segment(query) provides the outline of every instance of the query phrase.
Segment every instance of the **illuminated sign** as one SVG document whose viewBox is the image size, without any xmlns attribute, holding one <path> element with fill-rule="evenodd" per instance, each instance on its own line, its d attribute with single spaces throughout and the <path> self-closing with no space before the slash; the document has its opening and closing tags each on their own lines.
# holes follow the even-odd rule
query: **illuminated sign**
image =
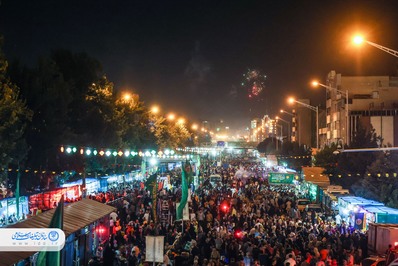
<svg viewBox="0 0 398 266">
<path fill-rule="evenodd" d="M 293 174 L 279 173 L 269 173 L 269 183 L 272 184 L 293 184 L 294 176 Z"/>
</svg>

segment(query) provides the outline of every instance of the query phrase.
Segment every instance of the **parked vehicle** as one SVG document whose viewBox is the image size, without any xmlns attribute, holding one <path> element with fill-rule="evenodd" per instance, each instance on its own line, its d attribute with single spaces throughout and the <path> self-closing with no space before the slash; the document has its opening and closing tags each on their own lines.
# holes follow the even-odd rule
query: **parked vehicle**
<svg viewBox="0 0 398 266">
<path fill-rule="evenodd" d="M 362 260 L 361 265 L 364 266 L 385 266 L 386 260 L 385 258 L 377 256 L 371 256 L 373 257 L 369 257 Z"/>
<path fill-rule="evenodd" d="M 388 259 L 389 260 L 386 256 L 373 256 L 363 259 L 361 263 L 362 266 L 398 266 L 398 254 L 395 252 L 393 252 L 392 257 L 392 261 L 388 263 Z"/>
<path fill-rule="evenodd" d="M 297 205 L 298 211 L 302 212 L 303 211 L 304 211 L 307 205 L 311 203 L 312 202 L 308 199 L 301 198 L 303 199 L 298 199 L 297 201 Z"/>
<path fill-rule="evenodd" d="M 315 212 L 316 216 L 322 217 L 323 219 L 324 213 L 320 205 L 321 204 L 309 204 L 305 207 L 305 211 L 307 212 L 307 215 L 311 216 L 313 210 Z"/>
<path fill-rule="evenodd" d="M 384 254 L 388 247 L 387 245 L 398 246 L 398 224 L 387 224 L 369 223 L 368 234 L 368 246 L 369 250 L 378 254 Z"/>
<path fill-rule="evenodd" d="M 217 174 L 212 174 L 214 175 L 210 175 L 209 179 L 212 186 L 215 187 L 222 183 L 222 179 L 221 175 Z"/>
</svg>

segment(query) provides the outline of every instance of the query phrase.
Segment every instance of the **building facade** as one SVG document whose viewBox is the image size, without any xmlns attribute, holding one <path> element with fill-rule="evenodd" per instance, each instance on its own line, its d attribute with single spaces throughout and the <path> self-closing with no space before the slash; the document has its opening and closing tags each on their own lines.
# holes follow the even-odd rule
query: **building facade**
<svg viewBox="0 0 398 266">
<path fill-rule="evenodd" d="M 316 130 L 314 130 L 316 127 L 316 114 L 310 109 L 302 105 L 296 103 L 293 108 L 292 113 L 294 115 L 292 118 L 292 142 L 298 142 L 299 145 L 304 145 L 307 147 L 316 147 Z M 310 99 L 300 99 L 297 101 L 310 106 Z"/>
<path fill-rule="evenodd" d="M 373 127 L 377 136 L 381 137 L 382 141 L 381 145 L 389 145 L 396 146 L 398 143 L 398 77 L 380 76 L 343 76 L 335 71 L 332 71 L 327 74 L 326 84 L 329 88 L 326 95 L 326 134 L 325 145 L 340 142 L 349 145 L 353 138 L 357 129 L 360 124 L 368 128 Z"/>
</svg>

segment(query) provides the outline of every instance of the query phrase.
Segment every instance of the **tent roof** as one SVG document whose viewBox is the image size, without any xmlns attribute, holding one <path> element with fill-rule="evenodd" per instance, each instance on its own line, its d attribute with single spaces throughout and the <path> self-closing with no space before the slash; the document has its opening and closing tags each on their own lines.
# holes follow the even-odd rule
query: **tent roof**
<svg viewBox="0 0 398 266">
<path fill-rule="evenodd" d="M 326 187 L 330 185 L 330 181 L 328 176 L 324 174 L 323 173 L 325 169 L 321 167 L 302 167 L 304 178 L 305 181 L 318 185 L 322 187 Z"/>
<path fill-rule="evenodd" d="M 75 232 L 94 222 L 116 210 L 115 208 L 93 200 L 87 199 L 83 199 L 80 201 L 65 205 L 64 208 L 63 230 L 66 237 Z M 9 228 L 47 228 L 56 209 L 52 209 L 41 214 L 7 227 Z M 0 252 L 0 265 L 12 265 L 31 256 L 37 252 Z"/>
<path fill-rule="evenodd" d="M 363 206 L 362 208 L 366 210 L 367 212 L 374 213 L 383 214 L 394 215 L 398 215 L 398 209 L 394 209 L 386 206 Z"/>
<path fill-rule="evenodd" d="M 385 205 L 383 203 L 367 199 L 361 197 L 351 196 L 343 196 L 338 199 L 354 205 L 363 206 L 370 205 L 366 207 L 373 206 L 381 206 Z"/>
</svg>

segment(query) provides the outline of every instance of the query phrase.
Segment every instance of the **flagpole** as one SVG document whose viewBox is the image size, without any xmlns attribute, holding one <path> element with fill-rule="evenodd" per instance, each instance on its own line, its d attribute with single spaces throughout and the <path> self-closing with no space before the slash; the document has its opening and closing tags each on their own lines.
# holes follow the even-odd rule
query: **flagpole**
<svg viewBox="0 0 398 266">
<path fill-rule="evenodd" d="M 18 167 L 16 183 L 16 191 L 15 195 L 16 199 L 16 218 L 18 222 L 19 220 L 19 214 L 20 208 L 19 210 L 20 196 L 20 165 L 18 160 Z"/>
</svg>

